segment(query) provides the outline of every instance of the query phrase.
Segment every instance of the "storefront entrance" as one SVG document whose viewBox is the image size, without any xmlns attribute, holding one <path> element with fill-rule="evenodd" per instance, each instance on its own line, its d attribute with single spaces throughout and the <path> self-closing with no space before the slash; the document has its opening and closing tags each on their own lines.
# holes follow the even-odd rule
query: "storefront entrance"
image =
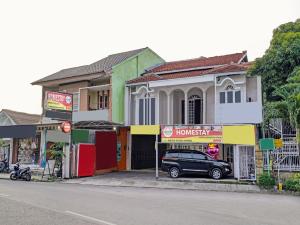
<svg viewBox="0 0 300 225">
<path fill-rule="evenodd" d="M 233 173 L 229 174 L 229 176 L 233 176 L 234 174 L 234 163 L 235 165 L 234 160 L 234 145 L 224 145 L 223 150 L 223 159 L 229 163 L 230 163 L 232 170 L 232 172 Z"/>
<path fill-rule="evenodd" d="M 238 177 L 239 179 L 254 180 L 256 179 L 255 152 L 254 146 L 237 146 L 238 148 L 237 154 L 236 155 L 238 167 L 239 168 L 238 173 Z"/>
</svg>

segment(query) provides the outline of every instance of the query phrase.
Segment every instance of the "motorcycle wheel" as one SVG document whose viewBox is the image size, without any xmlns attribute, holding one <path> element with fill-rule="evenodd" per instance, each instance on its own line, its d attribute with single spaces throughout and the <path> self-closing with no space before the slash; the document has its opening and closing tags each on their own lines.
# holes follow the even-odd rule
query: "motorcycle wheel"
<svg viewBox="0 0 300 225">
<path fill-rule="evenodd" d="M 26 174 L 24 177 L 26 181 L 31 181 L 31 175 L 30 174 Z"/>
<path fill-rule="evenodd" d="M 17 178 L 13 172 L 11 175 L 10 173 L 10 179 L 13 180 L 17 180 Z"/>
</svg>

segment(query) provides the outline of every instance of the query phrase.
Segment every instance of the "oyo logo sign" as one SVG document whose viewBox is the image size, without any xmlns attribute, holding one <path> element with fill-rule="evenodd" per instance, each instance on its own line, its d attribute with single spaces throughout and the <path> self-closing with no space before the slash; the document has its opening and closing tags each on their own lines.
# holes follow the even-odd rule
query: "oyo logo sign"
<svg viewBox="0 0 300 225">
<path fill-rule="evenodd" d="M 72 100 L 71 96 L 66 96 L 66 100 L 65 98 L 67 104 L 69 104 L 73 101 Z"/>
<path fill-rule="evenodd" d="M 163 133 L 165 137 L 171 137 L 173 133 L 173 127 L 166 127 L 163 129 Z"/>
</svg>

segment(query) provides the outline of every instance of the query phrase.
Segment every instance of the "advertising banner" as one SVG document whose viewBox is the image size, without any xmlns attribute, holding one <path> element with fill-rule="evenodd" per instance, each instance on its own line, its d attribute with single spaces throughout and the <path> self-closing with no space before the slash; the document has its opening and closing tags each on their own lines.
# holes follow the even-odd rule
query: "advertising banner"
<svg viewBox="0 0 300 225">
<path fill-rule="evenodd" d="M 47 91 L 46 94 L 46 98 L 45 105 L 46 109 L 58 110 L 67 111 L 72 111 L 72 102 L 73 104 L 72 97 L 73 99 L 72 94 L 71 94 L 56 92 Z"/>
<path fill-rule="evenodd" d="M 161 126 L 161 142 L 164 143 L 176 143 L 174 142 L 180 143 L 178 142 L 185 143 L 222 143 L 223 141 L 223 131 L 222 126 Z"/>
</svg>

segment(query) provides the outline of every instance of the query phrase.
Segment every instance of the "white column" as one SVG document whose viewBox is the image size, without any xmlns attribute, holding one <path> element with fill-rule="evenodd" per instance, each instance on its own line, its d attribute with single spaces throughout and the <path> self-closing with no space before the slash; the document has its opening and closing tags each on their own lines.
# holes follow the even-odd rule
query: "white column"
<svg viewBox="0 0 300 225">
<path fill-rule="evenodd" d="M 185 93 L 185 100 L 184 102 L 185 106 L 184 108 L 185 112 L 184 110 L 185 116 L 184 120 L 186 125 L 188 124 L 188 91 L 183 92 Z"/>
<path fill-rule="evenodd" d="M 134 99 L 135 103 L 134 102 L 135 106 L 135 125 L 139 125 L 139 100 L 136 95 Z"/>
<path fill-rule="evenodd" d="M 233 148 L 234 148 L 233 152 L 234 150 L 234 178 L 237 178 L 239 181 L 240 176 L 239 159 L 239 147 L 238 145 L 234 145 Z"/>
<path fill-rule="evenodd" d="M 167 122 L 169 126 L 171 123 L 171 93 L 168 92 L 167 95 Z"/>
<path fill-rule="evenodd" d="M 129 89 L 130 87 L 125 86 L 124 107 L 124 111 L 125 125 L 130 125 L 131 123 L 129 115 L 130 115 L 130 100 L 131 96 L 129 94 Z"/>
<path fill-rule="evenodd" d="M 207 89 L 203 90 L 203 119 L 202 123 L 205 124 L 206 124 L 206 106 L 207 94 L 206 93 Z"/>
<path fill-rule="evenodd" d="M 70 162 L 70 145 L 65 145 L 63 149 L 63 152 L 64 154 L 62 162 L 63 164 L 62 170 L 63 168 L 63 172 L 62 174 L 63 178 L 70 178 L 70 166 L 69 168 Z"/>
<path fill-rule="evenodd" d="M 129 131 L 127 134 L 127 144 L 126 155 L 127 153 L 126 160 L 126 168 L 127 170 L 131 170 L 131 152 L 132 154 L 131 149 L 131 139 L 132 137 Z"/>
<path fill-rule="evenodd" d="M 259 76 L 256 77 L 257 85 L 257 101 L 258 103 L 262 103 L 262 94 L 261 81 L 261 77 Z"/>
</svg>

